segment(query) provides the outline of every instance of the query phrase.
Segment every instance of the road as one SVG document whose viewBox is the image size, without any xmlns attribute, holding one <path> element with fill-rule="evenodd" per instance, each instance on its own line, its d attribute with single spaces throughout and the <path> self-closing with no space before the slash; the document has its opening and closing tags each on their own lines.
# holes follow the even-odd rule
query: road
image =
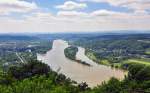
<svg viewBox="0 0 150 93">
<path fill-rule="evenodd" d="M 17 51 L 16 53 L 17 57 L 19 58 L 22 63 L 25 63 L 25 61 L 18 53 Z"/>
</svg>

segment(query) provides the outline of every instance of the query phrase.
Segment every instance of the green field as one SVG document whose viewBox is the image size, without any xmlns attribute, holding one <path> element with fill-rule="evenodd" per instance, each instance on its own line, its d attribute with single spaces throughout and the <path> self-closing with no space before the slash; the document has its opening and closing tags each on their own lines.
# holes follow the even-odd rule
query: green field
<svg viewBox="0 0 150 93">
<path fill-rule="evenodd" d="M 140 64 L 149 65 L 150 67 L 150 61 L 148 61 L 141 59 L 129 59 L 125 61 L 124 60 L 123 64 L 136 63 Z"/>
<path fill-rule="evenodd" d="M 150 55 L 150 49 L 149 49 L 147 50 L 146 50 L 145 54 Z"/>
</svg>

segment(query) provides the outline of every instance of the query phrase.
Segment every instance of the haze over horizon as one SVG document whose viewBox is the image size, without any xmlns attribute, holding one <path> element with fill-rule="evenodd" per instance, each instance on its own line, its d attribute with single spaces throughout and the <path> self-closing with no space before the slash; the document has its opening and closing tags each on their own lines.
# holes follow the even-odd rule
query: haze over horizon
<svg viewBox="0 0 150 93">
<path fill-rule="evenodd" d="M 106 32 L 127 31 L 131 31 L 131 33 L 144 31 L 149 33 L 150 31 L 150 0 L 0 0 L 0 33 L 58 33 L 63 32 L 67 33 L 76 32 Z"/>
</svg>

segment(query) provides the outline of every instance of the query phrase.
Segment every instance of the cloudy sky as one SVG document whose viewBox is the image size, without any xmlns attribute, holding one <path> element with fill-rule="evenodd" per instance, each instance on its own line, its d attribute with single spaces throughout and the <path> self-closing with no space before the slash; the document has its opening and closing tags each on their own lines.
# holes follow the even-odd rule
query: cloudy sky
<svg viewBox="0 0 150 93">
<path fill-rule="evenodd" d="M 135 31 L 145 31 L 150 32 L 150 0 L 0 0 L 0 33 L 21 33 L 28 32 L 32 33 L 37 32 L 43 32 L 41 33 L 48 32 L 52 33 L 55 32 L 93 32 L 97 31 L 101 32 L 126 30 Z"/>
</svg>

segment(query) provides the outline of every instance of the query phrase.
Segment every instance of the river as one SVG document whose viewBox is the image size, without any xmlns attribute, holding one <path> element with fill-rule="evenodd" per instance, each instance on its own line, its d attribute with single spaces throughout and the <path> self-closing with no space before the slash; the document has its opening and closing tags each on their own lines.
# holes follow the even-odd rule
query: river
<svg viewBox="0 0 150 93">
<path fill-rule="evenodd" d="M 123 79 L 126 72 L 123 71 L 118 69 L 113 69 L 110 67 L 102 65 L 99 65 L 94 62 L 84 55 L 85 49 L 80 47 L 78 47 L 79 50 L 76 56 L 78 58 L 76 59 L 81 59 L 82 61 L 86 61 L 88 63 L 92 65 L 93 66 L 86 66 L 82 64 L 76 62 L 68 59 L 68 58 L 65 57 L 64 53 L 64 49 L 68 47 L 69 46 L 67 42 L 62 40 L 54 40 L 52 49 L 45 54 L 38 54 L 37 56 L 38 60 L 42 60 L 43 62 L 47 64 L 55 71 L 60 71 L 57 73 L 61 73 L 65 75 L 73 80 L 79 82 L 77 83 L 85 82 L 91 87 L 93 87 L 99 85 L 104 81 L 108 81 L 111 77 L 115 77 L 119 79 Z"/>
</svg>

